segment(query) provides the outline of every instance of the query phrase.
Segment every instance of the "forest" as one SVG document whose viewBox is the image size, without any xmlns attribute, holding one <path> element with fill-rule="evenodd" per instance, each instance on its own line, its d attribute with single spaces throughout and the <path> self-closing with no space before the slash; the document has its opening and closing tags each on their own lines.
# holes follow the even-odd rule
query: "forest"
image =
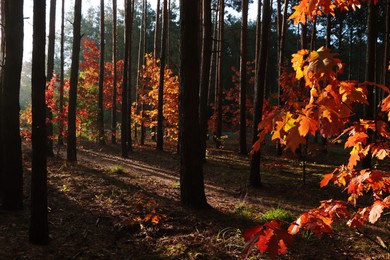
<svg viewBox="0 0 390 260">
<path fill-rule="evenodd" d="M 390 259 L 390 62 L 389 58 L 390 0 L 102 0 L 98 1 L 66 0 L 0 0 L 0 226 L 0 259 Z M 31 2 L 32 10 L 26 13 L 26 6 Z"/>
</svg>

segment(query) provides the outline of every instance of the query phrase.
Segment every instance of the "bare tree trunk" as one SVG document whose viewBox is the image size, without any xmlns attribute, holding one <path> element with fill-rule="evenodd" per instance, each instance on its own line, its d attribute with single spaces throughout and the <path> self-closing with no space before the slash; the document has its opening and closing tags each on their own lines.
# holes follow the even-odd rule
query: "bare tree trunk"
<svg viewBox="0 0 390 260">
<path fill-rule="evenodd" d="M 212 99 L 212 95 L 213 91 L 213 89 L 215 94 L 215 89 L 216 82 L 215 84 L 216 78 L 216 62 L 218 42 L 217 40 L 218 28 L 218 4 L 217 2 L 215 9 L 214 27 L 213 31 L 212 40 L 212 48 L 210 65 L 209 80 L 208 101 L 207 105 L 210 107 L 210 103 Z M 214 105 L 215 107 L 215 102 Z"/>
<path fill-rule="evenodd" d="M 247 71 L 246 67 L 247 59 L 247 34 L 248 12 L 248 0 L 242 0 L 242 18 L 241 37 L 240 50 L 241 48 L 240 67 L 240 100 L 239 104 L 240 108 L 240 147 L 239 152 L 242 154 L 247 154 L 246 133 L 246 97 L 247 75 Z"/>
<path fill-rule="evenodd" d="M 31 243 L 38 244 L 47 244 L 49 240 L 48 227 L 47 192 L 47 163 L 46 159 L 47 145 L 46 120 L 46 112 L 45 91 L 46 87 L 45 66 L 45 47 L 46 35 L 45 31 L 46 25 L 46 7 L 45 0 L 34 0 L 33 15 L 33 44 L 32 67 L 32 158 L 31 189 L 31 217 L 29 233 L 29 239 Z M 52 49 L 54 57 L 54 46 L 48 46 Z M 55 0 L 53 5 L 50 9 L 55 8 Z M 48 69 L 48 74 L 52 72 Z"/>
<path fill-rule="evenodd" d="M 8 0 L 4 2 L 4 23 L 3 27 L 5 31 L 5 61 L 3 69 L 4 75 L 2 85 L 2 113 L 1 120 L 2 132 L 1 141 L 3 150 L 2 151 L 3 177 L 2 181 L 3 185 L 3 190 L 2 207 L 6 210 L 18 210 L 23 208 L 23 170 L 20 132 L 19 111 L 20 113 L 19 100 L 20 85 L 23 51 L 23 0 Z"/>
<path fill-rule="evenodd" d="M 385 28 L 383 46 L 384 44 L 384 53 L 382 75 L 382 83 L 386 85 L 387 85 L 388 66 L 389 56 L 389 43 L 390 23 L 390 1 L 388 0 L 386 0 L 386 16 Z M 382 94 L 381 98 L 383 98 L 383 91 Z"/>
<path fill-rule="evenodd" d="M 74 18 L 73 29 L 73 38 L 72 57 L 71 70 L 70 81 L 69 98 L 68 121 L 68 130 L 67 153 L 67 162 L 77 162 L 76 137 L 76 117 L 77 95 L 77 86 L 78 82 L 80 46 L 81 37 L 80 33 L 81 21 L 81 16 L 82 0 L 75 0 Z"/>
<path fill-rule="evenodd" d="M 377 33 L 376 29 L 377 23 L 376 21 L 377 17 L 377 6 L 373 2 L 369 2 L 367 24 L 367 46 L 366 53 L 365 76 L 365 81 L 370 82 L 375 82 L 375 67 L 376 61 L 375 56 L 375 52 L 377 37 Z M 367 100 L 369 104 L 364 107 L 364 118 L 367 120 L 373 120 L 375 117 L 375 103 L 373 87 L 368 87 Z M 361 164 L 363 169 L 372 169 L 371 151 L 365 157 L 361 159 Z M 374 133 L 369 133 L 369 142 L 372 141 Z"/>
<path fill-rule="evenodd" d="M 127 79 L 128 93 L 127 97 L 128 113 L 127 130 L 128 128 L 127 143 L 127 149 L 130 153 L 133 150 L 132 145 L 133 144 L 132 137 L 132 89 L 131 84 L 132 84 L 131 80 L 132 62 L 131 63 L 132 57 L 132 35 L 133 29 L 132 31 L 134 16 L 134 9 L 135 1 L 133 0 L 131 2 L 130 8 L 131 8 L 129 16 L 130 16 L 130 19 L 128 27 L 129 27 L 129 36 L 127 48 L 128 48 L 128 60 Z"/>
<path fill-rule="evenodd" d="M 159 31 L 160 13 L 160 0 L 157 0 L 156 13 L 155 25 L 154 38 L 154 56 L 156 59 L 158 52 L 158 39 Z"/>
<path fill-rule="evenodd" d="M 117 0 L 112 0 L 113 8 L 113 47 L 112 52 L 113 74 L 113 92 L 112 107 L 112 111 L 111 132 L 111 140 L 112 144 L 116 144 L 116 138 L 117 116 L 117 100 L 116 102 L 117 96 L 117 56 L 116 58 L 117 49 Z"/>
<path fill-rule="evenodd" d="M 54 58 L 55 36 L 55 32 L 56 10 L 56 0 L 50 0 L 50 10 L 49 33 L 48 51 L 47 58 L 47 76 L 46 78 L 49 82 L 53 76 L 54 64 Z M 47 106 L 46 110 L 47 116 L 49 120 L 49 123 L 47 123 L 47 156 L 54 156 L 53 147 L 53 122 L 52 124 L 53 116 L 53 112 Z"/>
<path fill-rule="evenodd" d="M 202 19 L 203 23 L 202 36 L 202 47 L 201 68 L 200 97 L 200 111 L 201 143 L 201 158 L 204 162 L 206 158 L 206 144 L 207 140 L 208 118 L 208 97 L 209 89 L 210 67 L 212 47 L 212 31 L 211 4 L 211 0 L 202 0 L 203 2 Z"/>
<path fill-rule="evenodd" d="M 199 1 L 180 0 L 180 73 L 179 116 L 180 169 L 181 204 L 195 208 L 209 208 L 206 198 L 204 188 L 203 171 L 201 158 L 199 114 L 199 109 L 193 109 L 199 107 L 199 96 L 200 70 L 198 38 L 199 34 L 193 32 L 198 32 L 200 22 L 198 8 L 199 10 Z"/>
<path fill-rule="evenodd" d="M 3 110 L 2 97 L 3 93 L 4 77 L 5 58 L 6 52 L 5 48 L 6 46 L 5 37 L 5 12 L 4 5 L 5 5 L 3 0 L 1 0 L 0 3 L 0 22 L 3 26 L 0 27 L 0 201 L 2 201 L 3 195 L 4 186 L 3 177 L 3 166 L 4 162 L 2 161 L 3 157 L 3 144 L 1 140 L 2 140 L 3 123 L 2 118 Z"/>
<path fill-rule="evenodd" d="M 167 0 L 164 0 L 163 4 L 162 19 L 162 30 L 161 43 L 160 66 L 160 76 L 158 94 L 158 99 L 157 132 L 157 150 L 163 151 L 163 122 L 164 118 L 163 114 L 164 82 L 164 75 L 166 60 L 166 48 L 167 26 Z"/>
<path fill-rule="evenodd" d="M 60 96 L 59 105 L 59 111 L 60 117 L 58 125 L 59 132 L 58 135 L 58 146 L 63 145 L 63 132 L 64 120 L 63 116 L 64 112 L 64 28 L 65 6 L 65 0 L 62 0 L 61 15 L 61 41 L 60 46 L 61 44 L 60 51 L 60 88 L 59 92 Z"/>
<path fill-rule="evenodd" d="M 223 79 L 223 63 L 224 41 L 224 20 L 225 0 L 220 0 L 219 19 L 219 34 L 218 41 L 219 45 L 218 52 L 217 69 L 218 67 L 217 74 L 216 97 L 215 96 L 216 104 L 216 119 L 215 126 L 216 124 L 214 135 L 215 140 L 216 148 L 221 148 L 222 146 L 221 140 L 222 132 L 222 113 Z"/>
<path fill-rule="evenodd" d="M 264 0 L 263 3 L 262 24 L 261 29 L 261 37 L 260 56 L 258 60 L 257 59 L 258 64 L 256 74 L 254 105 L 253 132 L 253 138 L 252 145 L 256 142 L 258 138 L 258 125 L 262 118 L 262 111 L 264 95 L 266 71 L 266 64 L 268 53 L 268 39 L 271 16 L 271 9 L 270 0 Z M 260 151 L 255 152 L 251 158 L 249 182 L 251 186 L 256 187 L 261 187 L 260 166 Z"/>
<path fill-rule="evenodd" d="M 310 46 L 310 50 L 312 51 L 316 49 L 315 42 L 316 44 L 316 31 L 317 17 L 314 17 L 313 20 L 311 36 Z"/>
<path fill-rule="evenodd" d="M 98 132 L 98 143 L 101 145 L 105 144 L 104 127 L 104 117 L 103 96 L 104 79 L 105 69 L 104 59 L 105 51 L 105 32 L 104 11 L 105 7 L 104 6 L 104 0 L 100 0 L 100 62 L 99 77 L 98 100 L 98 116 L 97 120 Z"/>
<path fill-rule="evenodd" d="M 131 20 L 132 14 L 132 0 L 125 0 L 125 26 L 124 31 L 125 29 L 124 56 L 123 76 L 122 89 L 122 96 L 121 127 L 121 154 L 123 158 L 128 158 L 128 139 L 129 131 L 128 124 L 130 111 L 129 110 L 128 98 L 129 92 L 129 82 L 128 78 L 129 74 L 129 45 L 131 41 L 131 36 L 132 18 Z"/>
</svg>

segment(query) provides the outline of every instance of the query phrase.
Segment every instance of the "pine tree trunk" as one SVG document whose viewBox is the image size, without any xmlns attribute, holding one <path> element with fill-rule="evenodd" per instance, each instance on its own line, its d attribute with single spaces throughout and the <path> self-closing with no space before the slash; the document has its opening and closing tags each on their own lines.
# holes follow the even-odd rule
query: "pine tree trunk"
<svg viewBox="0 0 390 260">
<path fill-rule="evenodd" d="M 116 144 L 116 138 L 117 116 L 117 79 L 117 56 L 116 58 L 117 50 L 117 0 L 112 0 L 113 8 L 113 44 L 112 54 L 113 72 L 113 92 L 112 105 L 112 109 L 111 114 L 112 112 L 111 131 L 111 142 L 112 144 Z"/>
<path fill-rule="evenodd" d="M 6 52 L 5 57 L 2 96 L 2 132 L 1 141 L 2 145 L 3 181 L 3 194 L 2 207 L 7 210 L 18 210 L 23 208 L 23 174 L 20 129 L 19 114 L 20 110 L 19 103 L 19 97 L 23 50 L 23 0 L 6 0 L 4 8 L 5 14 L 3 27 L 5 31 Z"/>
<path fill-rule="evenodd" d="M 47 78 L 46 76 L 47 81 L 50 81 L 53 76 L 54 64 L 54 59 L 55 37 L 55 32 L 56 10 L 56 0 L 50 0 L 50 10 L 49 33 L 48 51 L 47 58 Z M 47 112 L 47 116 L 49 120 L 49 123 L 47 123 L 47 156 L 54 156 L 53 147 L 53 122 L 52 124 L 53 116 L 53 111 L 51 111 L 48 107 L 46 108 Z"/>
<path fill-rule="evenodd" d="M 81 34 L 80 36 L 81 18 L 81 14 L 82 0 L 75 0 L 74 14 L 73 33 L 72 59 L 71 64 L 71 71 L 70 80 L 69 97 L 68 120 L 68 130 L 67 153 L 67 162 L 77 162 L 76 137 L 76 117 L 77 95 L 77 89 L 79 68 L 80 48 Z"/>
<path fill-rule="evenodd" d="M 47 191 L 47 170 L 46 153 L 47 149 L 46 134 L 46 113 L 45 90 L 46 86 L 45 69 L 45 42 L 46 38 L 45 29 L 46 27 L 45 0 L 34 0 L 33 15 L 33 45 L 32 68 L 32 158 L 31 189 L 31 217 L 29 235 L 30 242 L 36 244 L 47 244 L 49 240 L 48 231 Z"/>
<path fill-rule="evenodd" d="M 216 148 L 221 148 L 222 146 L 221 140 L 222 132 L 222 111 L 223 89 L 223 63 L 224 41 L 224 20 L 225 0 L 220 0 L 219 17 L 219 28 L 218 47 L 219 45 L 218 51 L 217 58 L 218 56 L 217 63 L 217 76 L 216 95 L 215 99 L 216 109 L 215 129 L 214 136 L 215 140 Z"/>
<path fill-rule="evenodd" d="M 3 144 L 1 140 L 2 136 L 3 127 L 2 116 L 3 112 L 2 101 L 3 89 L 4 81 L 4 77 L 5 55 L 5 48 L 6 44 L 5 39 L 5 32 L 2 28 L 0 31 L 0 202 L 2 201 L 3 195 L 4 186 L 3 177 Z M 4 17 L 5 15 L 4 4 L 4 0 L 0 0 L 0 23 L 4 25 L 5 25 L 5 21 Z"/>
<path fill-rule="evenodd" d="M 266 71 L 266 67 L 268 52 L 268 39 L 271 16 L 271 11 L 270 0 L 264 0 L 263 3 L 262 24 L 261 29 L 261 41 L 258 64 L 256 74 L 254 102 L 253 134 L 253 138 L 252 145 L 256 142 L 258 138 L 258 125 L 262 118 L 262 111 L 264 95 Z M 261 187 L 260 166 L 260 150 L 252 155 L 250 165 L 250 171 L 249 182 L 251 186 L 256 187 Z"/>
<path fill-rule="evenodd" d="M 131 78 L 132 64 L 131 59 L 132 61 L 132 31 L 134 16 L 134 7 L 135 1 L 131 1 L 129 17 L 130 18 L 129 25 L 129 36 L 127 48 L 128 48 L 128 62 L 127 79 L 128 93 L 127 97 L 128 111 L 128 116 L 127 127 L 128 131 L 127 140 L 127 149 L 130 153 L 133 149 L 132 132 L 132 89 L 131 84 L 132 86 Z"/>
<path fill-rule="evenodd" d="M 121 127 L 121 151 L 123 159 L 128 157 L 128 140 L 129 130 L 128 126 L 129 114 L 130 114 L 128 100 L 129 88 L 128 83 L 129 83 L 128 79 L 129 73 L 128 74 L 129 62 L 129 45 L 131 41 L 131 33 L 130 35 L 131 27 L 131 20 L 132 0 L 125 0 L 125 26 L 124 31 L 125 29 L 124 58 L 123 75 L 122 92 L 122 96 Z"/>
<path fill-rule="evenodd" d="M 103 92 L 104 83 L 105 67 L 104 61 L 105 49 L 105 33 L 104 10 L 104 0 L 100 0 L 100 62 L 99 77 L 98 100 L 98 116 L 97 120 L 98 132 L 98 143 L 101 145 L 105 144 L 104 127 L 104 115 L 103 98 L 104 93 Z"/>
<path fill-rule="evenodd" d="M 63 132 L 64 120 L 63 116 L 64 112 L 64 35 L 64 29 L 65 7 L 65 0 L 62 0 L 61 15 L 61 41 L 60 46 L 61 44 L 60 51 L 60 87 L 59 92 L 60 96 L 59 105 L 59 111 L 60 117 L 58 125 L 59 132 L 58 135 L 58 146 L 63 145 Z"/>
<path fill-rule="evenodd" d="M 180 176 L 181 204 L 195 208 L 209 208 L 204 191 L 203 168 L 202 169 L 200 138 L 199 112 L 197 108 L 199 104 L 200 63 L 199 58 L 198 33 L 193 33 L 199 31 L 200 21 L 198 9 L 199 9 L 199 1 L 180 0 L 180 89 L 179 100 L 179 131 L 180 153 Z"/>
<path fill-rule="evenodd" d="M 377 6 L 373 2 L 369 2 L 367 24 L 367 46 L 366 53 L 365 76 L 365 81 L 370 82 L 375 82 L 375 67 L 376 61 L 375 56 L 375 52 L 377 37 L 376 27 L 377 25 Z M 368 89 L 367 100 L 369 105 L 365 106 L 364 113 L 364 119 L 369 120 L 373 120 L 375 116 L 375 103 L 373 87 L 369 86 Z M 372 169 L 371 151 L 361 160 L 361 164 L 363 169 Z M 369 142 L 373 141 L 373 137 L 374 133 L 370 132 L 369 135 Z"/>
<path fill-rule="evenodd" d="M 240 100 L 239 104 L 240 108 L 240 147 L 239 152 L 242 154 L 247 154 L 246 133 L 246 97 L 247 75 L 247 71 L 246 67 L 247 59 L 247 34 L 248 12 L 248 0 L 242 0 L 242 20 L 241 37 L 240 50 L 241 48 L 240 67 Z"/>
<path fill-rule="evenodd" d="M 164 118 L 163 113 L 163 109 L 164 87 L 164 75 L 166 60 L 166 48 L 167 26 L 167 0 L 164 0 L 163 4 L 162 19 L 162 30 L 161 43 L 160 66 L 160 74 L 158 94 L 158 99 L 157 132 L 157 150 L 163 151 L 163 122 Z"/>
<path fill-rule="evenodd" d="M 160 13 L 160 0 L 157 0 L 156 13 L 155 25 L 154 38 L 154 57 L 156 58 L 158 54 L 158 39 L 159 31 Z"/>
<path fill-rule="evenodd" d="M 211 0 L 203 0 L 202 21 L 203 19 L 202 40 L 202 47 L 201 70 L 200 95 L 200 116 L 201 138 L 201 158 L 204 162 L 206 158 L 206 144 L 207 140 L 208 118 L 208 112 L 209 108 L 208 103 L 209 83 L 212 46 L 212 31 L 211 4 Z"/>
</svg>

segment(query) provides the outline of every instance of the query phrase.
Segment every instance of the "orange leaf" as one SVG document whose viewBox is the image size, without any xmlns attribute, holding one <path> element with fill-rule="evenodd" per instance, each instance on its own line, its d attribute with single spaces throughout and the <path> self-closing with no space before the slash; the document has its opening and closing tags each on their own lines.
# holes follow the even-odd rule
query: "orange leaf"
<svg viewBox="0 0 390 260">
<path fill-rule="evenodd" d="M 321 188 L 328 185 L 329 181 L 333 178 L 334 174 L 332 173 L 327 174 L 325 175 L 320 183 L 320 186 Z"/>
</svg>

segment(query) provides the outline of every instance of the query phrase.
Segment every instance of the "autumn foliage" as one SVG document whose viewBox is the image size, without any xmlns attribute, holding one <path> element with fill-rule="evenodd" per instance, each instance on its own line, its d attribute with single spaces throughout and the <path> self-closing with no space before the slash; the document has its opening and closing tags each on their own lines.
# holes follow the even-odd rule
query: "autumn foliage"
<svg viewBox="0 0 390 260">
<path fill-rule="evenodd" d="M 154 59 L 152 54 L 146 54 L 145 58 L 146 63 L 140 72 L 140 86 L 138 90 L 138 101 L 133 104 L 133 122 L 141 126 L 141 122 L 146 127 L 150 128 L 152 136 L 156 134 L 158 107 L 158 92 L 160 77 L 160 71 L 159 60 Z M 178 136 L 178 106 L 179 84 L 179 80 L 167 66 L 164 71 L 164 93 L 163 112 L 164 120 L 163 124 L 165 133 L 163 136 L 169 140 L 177 140 Z M 143 106 L 145 110 L 135 109 Z"/>
</svg>

